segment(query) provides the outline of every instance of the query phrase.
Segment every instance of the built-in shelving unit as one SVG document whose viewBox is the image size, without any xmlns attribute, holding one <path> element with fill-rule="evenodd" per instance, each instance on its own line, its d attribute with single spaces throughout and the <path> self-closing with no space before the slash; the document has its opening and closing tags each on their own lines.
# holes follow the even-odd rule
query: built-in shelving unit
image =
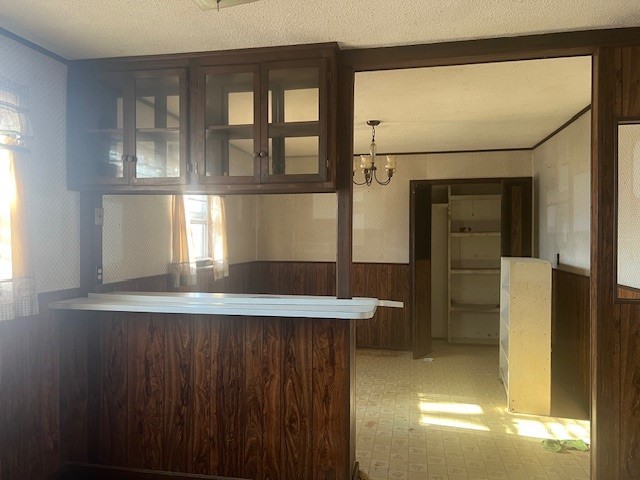
<svg viewBox="0 0 640 480">
<path fill-rule="evenodd" d="M 499 372 L 506 391 L 508 409 L 513 412 L 541 415 L 550 415 L 551 362 L 551 267 L 549 262 L 533 258 L 505 257 L 501 259 L 500 310 Z"/>
<path fill-rule="evenodd" d="M 449 239 L 448 258 L 449 301 L 448 316 L 448 341 L 454 343 L 496 345 L 498 341 L 499 325 L 499 285 L 501 238 L 501 184 L 470 184 L 456 185 L 448 186 L 449 214 L 448 235 Z"/>
</svg>

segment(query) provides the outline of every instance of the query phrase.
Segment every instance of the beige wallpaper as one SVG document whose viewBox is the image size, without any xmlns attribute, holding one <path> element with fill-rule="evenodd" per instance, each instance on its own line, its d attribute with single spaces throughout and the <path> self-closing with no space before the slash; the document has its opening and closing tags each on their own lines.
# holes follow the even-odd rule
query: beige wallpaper
<svg viewBox="0 0 640 480">
<path fill-rule="evenodd" d="M 170 215 L 171 197 L 164 195 L 105 195 L 103 199 L 104 213 L 103 240 L 103 284 L 168 273 L 168 266 L 171 260 L 171 224 Z M 256 197 L 246 196 L 227 196 L 225 202 L 227 215 L 229 260 L 231 264 L 252 261 L 256 259 Z"/>
<path fill-rule="evenodd" d="M 263 195 L 258 198 L 257 219 L 257 259 L 265 261 L 273 260 L 292 261 L 335 261 L 337 237 L 337 194 L 297 194 L 295 195 Z"/>
<path fill-rule="evenodd" d="M 640 124 L 624 125 L 619 126 L 618 172 L 618 284 L 640 289 L 640 243 L 639 239 L 640 227 Z"/>
<path fill-rule="evenodd" d="M 66 190 L 66 95 L 67 67 L 0 34 L 0 74 L 28 88 L 28 101 L 34 137 L 30 143 L 30 152 L 22 157 L 27 163 L 28 177 L 26 181 L 29 231 L 38 293 L 78 287 L 80 274 L 79 231 L 79 194 Z"/>
<path fill-rule="evenodd" d="M 590 270 L 590 133 L 591 115 L 588 111 L 575 122 L 539 147 L 533 152 L 535 211 L 535 233 L 536 255 L 556 266 L 556 254 L 560 253 L 560 263 L 564 266 L 582 273 L 588 274 Z"/>
<path fill-rule="evenodd" d="M 256 257 L 256 222 L 257 196 L 225 196 L 225 202 L 227 225 L 228 245 L 229 263 L 232 264 L 255 261 Z"/>
<path fill-rule="evenodd" d="M 520 176 L 532 176 L 531 152 L 527 151 L 505 152 L 441 154 L 423 155 L 402 155 L 397 158 L 397 172 L 390 185 L 354 186 L 354 237 L 353 254 L 355 262 L 407 263 L 409 259 L 409 181 L 413 179 L 433 179 Z M 265 260 L 336 261 L 336 223 L 337 197 L 331 194 L 260 196 L 257 212 L 257 259 Z"/>
<path fill-rule="evenodd" d="M 103 283 L 111 283 L 135 278 L 151 276 L 167 273 L 171 257 L 170 196 L 162 195 L 104 195 L 103 200 L 104 214 L 103 237 Z"/>
</svg>

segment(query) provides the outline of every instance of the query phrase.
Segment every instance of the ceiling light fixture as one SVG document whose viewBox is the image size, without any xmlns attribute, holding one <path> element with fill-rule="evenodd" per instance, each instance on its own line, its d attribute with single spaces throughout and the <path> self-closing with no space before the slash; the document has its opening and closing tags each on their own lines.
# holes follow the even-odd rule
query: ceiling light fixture
<svg viewBox="0 0 640 480">
<path fill-rule="evenodd" d="M 217 9 L 218 11 L 222 8 L 230 7 L 248 3 L 255 2 L 259 0 L 192 0 L 197 4 L 200 9 L 205 10 Z"/>
<path fill-rule="evenodd" d="M 372 127 L 372 136 L 369 155 L 361 155 L 360 169 L 363 171 L 364 177 L 364 181 L 360 183 L 355 181 L 355 176 L 357 168 L 355 160 L 353 166 L 353 183 L 356 185 L 365 185 L 370 186 L 374 180 L 381 185 L 388 185 L 390 182 L 396 169 L 396 155 L 387 155 L 386 157 L 387 161 L 385 167 L 387 171 L 387 179 L 383 181 L 378 180 L 376 174 L 377 168 L 375 164 L 377 147 L 375 141 L 375 127 L 382 123 L 378 120 L 368 120 L 366 124 Z"/>
</svg>

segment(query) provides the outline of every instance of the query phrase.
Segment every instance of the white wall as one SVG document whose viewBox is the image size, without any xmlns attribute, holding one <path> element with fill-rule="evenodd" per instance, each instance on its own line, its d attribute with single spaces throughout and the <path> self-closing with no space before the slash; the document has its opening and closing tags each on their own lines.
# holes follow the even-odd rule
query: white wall
<svg viewBox="0 0 640 480">
<path fill-rule="evenodd" d="M 22 157 L 27 163 L 27 176 L 26 181 L 29 231 L 38 293 L 79 287 L 80 277 L 79 195 L 75 192 L 68 192 L 66 186 L 66 106 L 67 66 L 1 35 L 0 34 L 0 74 L 19 84 L 26 85 L 28 89 L 28 102 L 34 138 L 30 143 L 30 152 Z"/>
<path fill-rule="evenodd" d="M 465 153 L 416 155 L 402 155 L 397 158 L 397 172 L 390 185 L 354 186 L 354 232 L 353 257 L 355 262 L 409 263 L 409 180 L 488 177 L 531 176 L 532 170 L 531 151 L 512 151 L 506 152 Z M 303 195 L 261 196 L 258 203 L 257 260 L 336 261 L 337 224 L 336 220 L 337 196 L 332 194 L 311 194 Z M 382 178 L 386 175 L 382 168 Z"/>
<path fill-rule="evenodd" d="M 534 205 L 534 234 L 537 257 L 550 261 L 556 267 L 556 254 L 560 253 L 560 262 L 563 267 L 585 274 L 590 273 L 590 197 L 591 113 L 587 112 L 569 126 L 533 151 L 534 185 L 535 198 Z"/>
</svg>

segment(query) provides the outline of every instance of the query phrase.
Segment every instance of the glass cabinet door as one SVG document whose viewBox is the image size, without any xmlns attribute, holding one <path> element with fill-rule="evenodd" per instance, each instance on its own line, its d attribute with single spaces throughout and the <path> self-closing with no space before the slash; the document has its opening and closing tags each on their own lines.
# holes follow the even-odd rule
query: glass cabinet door
<svg viewBox="0 0 640 480">
<path fill-rule="evenodd" d="M 185 119 L 186 115 L 185 74 L 184 70 L 163 70 L 159 71 L 139 72 L 134 73 L 135 103 L 134 111 L 135 125 L 134 166 L 132 182 L 142 184 L 146 183 L 159 184 L 172 184 L 185 182 L 183 163 L 186 158 L 186 138 Z"/>
<path fill-rule="evenodd" d="M 126 155 L 125 146 L 126 136 L 124 115 L 125 79 L 123 74 L 113 73 L 87 76 L 83 81 L 81 129 L 79 140 L 82 144 L 79 159 L 80 176 L 86 184 L 118 184 L 127 183 Z"/>
<path fill-rule="evenodd" d="M 238 67 L 209 67 L 200 69 L 198 81 L 198 110 L 197 114 L 198 132 L 197 151 L 204 164 L 196 166 L 199 183 L 252 183 L 259 171 L 259 126 L 258 122 L 259 100 L 258 90 L 259 72 L 258 67 L 248 66 Z"/>
<path fill-rule="evenodd" d="M 269 99 L 266 111 L 268 138 L 268 143 L 262 145 L 268 150 L 268 157 L 263 159 L 262 172 L 263 180 L 276 181 L 324 180 L 326 176 L 326 129 L 320 126 L 326 125 L 327 95 L 326 87 L 327 79 L 325 61 L 306 61 L 304 62 L 287 62 L 267 64 L 263 70 L 263 94 Z"/>
</svg>

